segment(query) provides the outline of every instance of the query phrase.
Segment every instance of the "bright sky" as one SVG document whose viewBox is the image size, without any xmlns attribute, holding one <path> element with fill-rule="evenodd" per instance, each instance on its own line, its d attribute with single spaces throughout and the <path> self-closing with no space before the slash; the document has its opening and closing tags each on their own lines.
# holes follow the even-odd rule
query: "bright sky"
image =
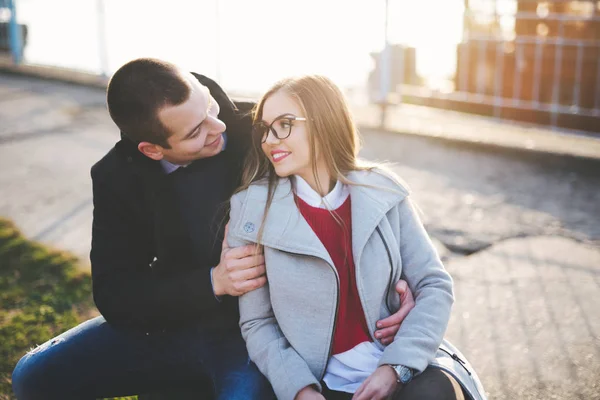
<svg viewBox="0 0 600 400">
<path fill-rule="evenodd" d="M 98 29 L 98 3 L 104 4 L 108 71 L 112 72 L 127 60 L 142 56 L 154 56 L 175 62 L 187 68 L 219 79 L 227 89 L 239 91 L 262 92 L 275 81 L 286 76 L 305 73 L 321 73 L 329 76 L 342 86 L 364 85 L 373 64 L 369 52 L 381 50 L 384 43 L 385 0 L 379 0 L 251 0 L 160 1 L 145 0 L 16 0 L 19 20 L 29 25 L 30 38 L 25 57 L 34 62 L 97 71 L 101 70 Z M 461 40 L 463 0 L 431 0 L 425 1 L 389 0 L 389 35 L 391 43 L 403 43 L 417 47 L 417 69 L 420 74 L 433 77 L 453 74 L 455 66 L 456 44 Z"/>
</svg>

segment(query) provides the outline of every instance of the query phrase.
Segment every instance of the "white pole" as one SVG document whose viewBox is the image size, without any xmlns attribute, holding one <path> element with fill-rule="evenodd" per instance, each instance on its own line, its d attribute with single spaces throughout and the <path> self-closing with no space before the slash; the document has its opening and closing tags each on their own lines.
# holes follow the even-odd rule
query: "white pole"
<svg viewBox="0 0 600 400">
<path fill-rule="evenodd" d="M 98 46 L 100 63 L 100 67 L 101 75 L 106 78 L 108 75 L 109 66 L 108 65 L 108 56 L 106 34 L 106 26 L 105 9 L 104 0 L 97 0 L 97 8 L 98 40 Z"/>
<path fill-rule="evenodd" d="M 215 60 L 216 74 L 215 78 L 217 83 L 222 86 L 221 64 L 220 49 L 220 30 L 221 26 L 220 21 L 220 4 L 219 0 L 215 0 L 215 23 L 216 27 L 215 32 L 216 32 L 215 37 Z"/>
<path fill-rule="evenodd" d="M 384 48 L 380 54 L 380 104 L 381 108 L 380 121 L 380 128 L 384 129 L 386 116 L 388 97 L 390 86 L 391 60 L 390 47 L 389 43 L 388 28 L 389 0 L 385 0 L 385 10 L 384 33 Z"/>
</svg>

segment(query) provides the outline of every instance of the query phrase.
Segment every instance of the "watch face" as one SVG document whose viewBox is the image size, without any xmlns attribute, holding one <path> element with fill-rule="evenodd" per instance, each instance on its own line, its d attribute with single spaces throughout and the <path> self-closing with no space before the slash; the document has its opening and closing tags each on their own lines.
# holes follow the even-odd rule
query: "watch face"
<svg viewBox="0 0 600 400">
<path fill-rule="evenodd" d="M 398 366 L 397 368 L 399 379 L 402 384 L 404 384 L 408 383 L 412 379 L 413 375 L 412 371 L 408 368 L 404 366 Z"/>
</svg>

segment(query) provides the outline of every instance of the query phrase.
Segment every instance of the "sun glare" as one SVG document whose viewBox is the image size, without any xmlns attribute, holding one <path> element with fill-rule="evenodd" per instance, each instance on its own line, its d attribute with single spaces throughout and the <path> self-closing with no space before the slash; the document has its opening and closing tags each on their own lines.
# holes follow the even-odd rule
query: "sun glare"
<svg viewBox="0 0 600 400">
<path fill-rule="evenodd" d="M 215 77 L 230 90 L 259 93 L 281 77 L 306 73 L 321 73 L 329 76 L 339 84 L 347 87 L 364 85 L 374 65 L 370 53 L 379 52 L 384 46 L 385 1 L 307 0 L 302 1 L 284 0 L 220 0 L 197 2 L 181 0 L 149 4 L 144 0 L 103 0 L 104 20 L 99 19 L 97 1 L 59 0 L 50 5 L 44 0 L 27 0 L 19 3 L 19 18 L 31 27 L 26 56 L 30 62 L 71 67 L 97 72 L 101 69 L 99 23 L 104 24 L 108 74 L 130 59 L 142 56 L 153 56 L 173 61 L 187 68 Z M 393 45 L 399 43 L 416 48 L 416 71 L 429 82 L 442 81 L 454 73 L 456 61 L 456 44 L 461 41 L 463 0 L 432 0 L 425 2 L 410 2 L 406 0 L 388 0 L 388 38 Z"/>
</svg>

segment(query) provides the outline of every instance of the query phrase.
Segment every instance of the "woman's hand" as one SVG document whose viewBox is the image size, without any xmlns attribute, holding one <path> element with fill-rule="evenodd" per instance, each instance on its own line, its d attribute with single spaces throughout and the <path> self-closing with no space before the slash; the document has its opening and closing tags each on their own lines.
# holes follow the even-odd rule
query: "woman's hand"
<svg viewBox="0 0 600 400">
<path fill-rule="evenodd" d="M 396 374 L 390 366 L 383 365 L 377 368 L 375 372 L 365 380 L 361 386 L 357 390 L 352 398 L 354 400 L 372 400 L 387 399 L 396 389 L 398 384 Z"/>
<path fill-rule="evenodd" d="M 400 297 L 400 307 L 398 311 L 385 319 L 378 321 L 376 325 L 377 329 L 375 332 L 375 337 L 384 345 L 390 344 L 393 340 L 400 327 L 402 322 L 415 305 L 413 295 L 406 281 L 402 280 L 399 280 L 395 288 Z"/>
<path fill-rule="evenodd" d="M 295 398 L 295 400 L 326 400 L 323 395 L 319 392 L 312 386 L 307 386 L 298 392 Z"/>
</svg>

